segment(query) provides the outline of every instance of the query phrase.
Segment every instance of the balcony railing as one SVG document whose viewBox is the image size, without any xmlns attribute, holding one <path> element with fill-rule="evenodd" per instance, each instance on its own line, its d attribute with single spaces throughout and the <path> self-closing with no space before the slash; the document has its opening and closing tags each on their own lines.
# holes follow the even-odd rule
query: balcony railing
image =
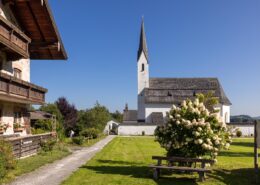
<svg viewBox="0 0 260 185">
<path fill-rule="evenodd" d="M 31 39 L 24 34 L 21 30 L 9 21 L 2 16 L 0 14 L 0 50 L 4 51 L 8 54 L 7 55 L 8 60 L 17 60 L 21 58 L 29 58 L 29 44 L 31 41 Z"/>
<path fill-rule="evenodd" d="M 0 72 L 0 100 L 8 101 L 12 101 L 16 102 L 32 104 L 43 104 L 45 101 L 45 94 L 47 91 L 47 89 L 38 86 L 28 82 L 21 80 L 9 75 Z"/>
</svg>

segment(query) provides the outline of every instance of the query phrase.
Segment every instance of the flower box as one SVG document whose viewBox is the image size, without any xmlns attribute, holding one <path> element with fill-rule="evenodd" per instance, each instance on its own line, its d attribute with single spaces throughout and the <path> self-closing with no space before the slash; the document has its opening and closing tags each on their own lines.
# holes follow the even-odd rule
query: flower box
<svg viewBox="0 0 260 185">
<path fill-rule="evenodd" d="M 23 132 L 24 129 L 22 128 L 18 128 L 14 129 L 14 132 Z"/>
</svg>

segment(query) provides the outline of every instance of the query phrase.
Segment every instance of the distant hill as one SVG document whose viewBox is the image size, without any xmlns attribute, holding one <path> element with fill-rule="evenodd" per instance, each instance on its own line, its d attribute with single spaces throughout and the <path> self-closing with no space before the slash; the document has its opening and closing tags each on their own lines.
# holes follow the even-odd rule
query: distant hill
<svg viewBox="0 0 260 185">
<path fill-rule="evenodd" d="M 256 117 L 253 118 L 259 120 L 260 120 L 260 116 Z"/>
<path fill-rule="evenodd" d="M 230 116 L 230 122 L 251 122 L 257 119 L 258 120 L 260 120 L 260 116 L 256 117 L 252 117 L 248 115 L 236 115 L 234 116 Z"/>
</svg>

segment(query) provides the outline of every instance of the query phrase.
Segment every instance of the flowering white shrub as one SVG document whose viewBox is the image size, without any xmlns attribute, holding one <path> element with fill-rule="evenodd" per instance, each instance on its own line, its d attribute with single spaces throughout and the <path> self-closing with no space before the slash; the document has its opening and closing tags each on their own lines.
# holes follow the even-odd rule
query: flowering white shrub
<svg viewBox="0 0 260 185">
<path fill-rule="evenodd" d="M 193 101 L 189 100 L 183 101 L 180 107 L 173 105 L 170 111 L 167 116 L 168 120 L 166 124 L 156 127 L 155 134 L 156 140 L 160 143 L 161 147 L 166 148 L 168 156 L 196 157 L 201 157 L 208 154 L 212 159 L 216 159 L 219 152 L 222 148 L 227 149 L 229 148 L 231 142 L 231 138 L 230 134 L 227 130 L 226 125 L 222 123 L 218 113 L 213 111 L 211 112 L 205 107 L 203 98 L 197 98 Z"/>
</svg>

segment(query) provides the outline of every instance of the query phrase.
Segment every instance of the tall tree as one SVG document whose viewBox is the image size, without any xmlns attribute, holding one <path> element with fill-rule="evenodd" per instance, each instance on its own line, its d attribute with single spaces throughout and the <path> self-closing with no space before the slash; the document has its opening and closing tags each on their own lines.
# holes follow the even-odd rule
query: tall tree
<svg viewBox="0 0 260 185">
<path fill-rule="evenodd" d="M 112 118 L 110 114 L 108 109 L 104 106 L 101 105 L 97 102 L 94 107 L 85 111 L 79 111 L 78 124 L 80 127 L 81 128 L 95 128 L 99 130 L 99 131 L 103 131 L 104 128 L 108 121 L 110 121 Z"/>
<path fill-rule="evenodd" d="M 66 133 L 68 134 L 70 130 L 74 130 L 76 128 L 77 120 L 77 110 L 74 105 L 69 103 L 67 99 L 64 97 L 60 97 L 56 102 L 56 104 L 58 108 L 63 116 L 64 120 L 64 122 L 63 122 Z"/>
<path fill-rule="evenodd" d="M 117 110 L 113 113 L 111 113 L 112 118 L 113 120 L 118 122 L 121 123 L 122 123 L 123 119 L 123 114 Z"/>
<path fill-rule="evenodd" d="M 61 113 L 56 104 L 52 103 L 47 103 L 49 104 L 44 105 L 39 108 L 39 110 L 50 113 L 51 114 L 56 116 L 57 121 L 59 121 L 61 123 L 63 119 L 63 117 Z"/>
</svg>

